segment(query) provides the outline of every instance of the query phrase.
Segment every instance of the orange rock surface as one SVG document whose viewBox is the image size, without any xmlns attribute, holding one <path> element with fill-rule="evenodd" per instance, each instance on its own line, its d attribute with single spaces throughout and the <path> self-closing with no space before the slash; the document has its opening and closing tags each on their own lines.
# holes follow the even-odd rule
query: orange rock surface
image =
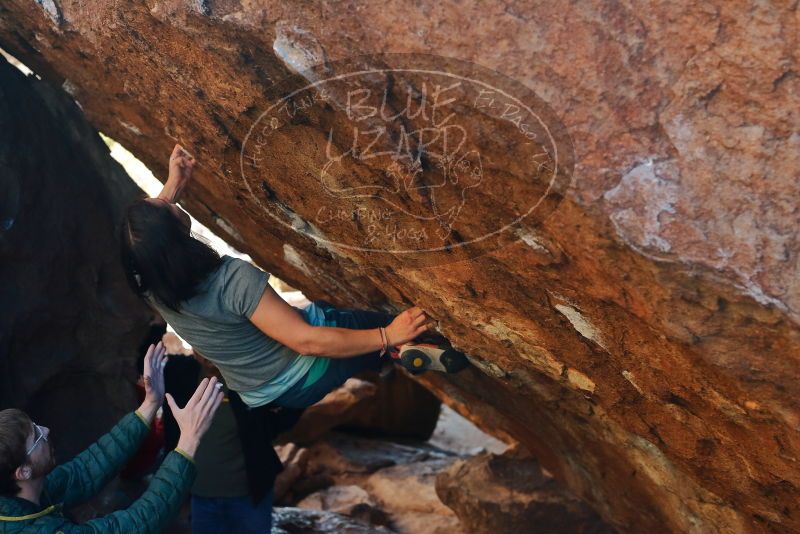
<svg viewBox="0 0 800 534">
<path fill-rule="evenodd" d="M 119 141 L 163 177 L 171 144 L 182 142 L 200 163 L 184 204 L 193 215 L 306 295 L 346 305 L 399 310 L 413 303 L 429 312 L 452 342 L 471 357 L 475 367 L 453 378 L 427 377 L 422 380 L 448 402 L 490 431 L 515 438 L 534 452 L 544 467 L 622 531 L 727 532 L 800 531 L 800 241 L 800 140 L 797 3 L 787 2 L 548 2 L 406 1 L 315 4 L 267 0 L 181 1 L 7 0 L 0 5 L 0 44 L 43 77 L 68 89 L 97 128 Z M 456 174 L 464 188 L 475 186 L 459 213 L 458 237 L 465 239 L 495 227 L 508 227 L 478 250 L 407 254 L 370 251 L 352 247 L 371 231 L 356 208 L 380 209 L 382 198 L 357 202 L 328 194 L 362 183 L 387 188 L 409 175 L 353 156 L 335 173 L 321 175 L 328 140 L 342 154 L 347 146 L 343 128 L 354 121 L 337 90 L 264 137 L 263 166 L 247 176 L 234 163 L 253 144 L 247 128 L 284 95 L 279 80 L 317 63 L 325 75 L 339 74 L 339 59 L 380 52 L 433 54 L 468 61 L 497 72 L 497 83 L 533 91 L 568 135 L 559 142 L 573 150 L 568 184 L 545 204 L 546 213 L 510 225 L 542 184 L 526 182 L 523 144 L 499 117 L 452 105 L 481 159 L 462 154 L 473 170 L 480 162 L 483 179 Z M 454 199 L 407 189 L 400 205 L 417 217 Z M 430 149 L 422 163 L 425 179 L 440 177 Z M 351 220 L 318 220 L 324 206 L 351 215 Z M 393 96 L 416 84 L 397 76 Z M 429 230 L 442 223 L 441 213 L 418 227 Z M 362 79 L 366 87 L 386 86 L 387 79 Z"/>
</svg>

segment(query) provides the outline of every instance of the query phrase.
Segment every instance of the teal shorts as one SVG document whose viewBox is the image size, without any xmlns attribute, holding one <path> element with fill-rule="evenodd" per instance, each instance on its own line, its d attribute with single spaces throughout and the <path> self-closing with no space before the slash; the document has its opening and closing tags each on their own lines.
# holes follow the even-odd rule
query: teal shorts
<svg viewBox="0 0 800 534">
<path fill-rule="evenodd" d="M 290 408 L 303 408 L 313 405 L 324 397 L 331 391 L 339 387 L 349 378 L 367 370 L 380 370 L 382 361 L 378 350 L 367 354 L 345 358 L 319 358 L 309 369 L 306 376 L 272 402 L 273 404 Z M 391 314 L 373 311 L 338 308 L 323 300 L 316 300 L 301 310 L 309 323 L 318 326 L 327 326 L 356 329 L 368 329 L 388 326 L 396 316 Z"/>
</svg>

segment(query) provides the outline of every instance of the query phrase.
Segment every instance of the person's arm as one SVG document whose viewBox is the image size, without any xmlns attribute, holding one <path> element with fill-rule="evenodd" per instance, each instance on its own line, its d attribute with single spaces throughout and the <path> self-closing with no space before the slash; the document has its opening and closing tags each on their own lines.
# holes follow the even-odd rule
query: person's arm
<svg viewBox="0 0 800 534">
<path fill-rule="evenodd" d="M 250 321 L 265 334 L 303 355 L 337 358 L 352 357 L 382 349 L 382 338 L 378 328 L 366 329 L 355 329 L 309 325 L 298 310 L 283 300 L 271 286 L 267 285 L 254 311 L 250 317 Z M 427 315 L 419 307 L 412 307 L 398 315 L 386 329 L 389 345 L 395 346 L 408 342 L 427 330 L 429 326 Z"/>
<path fill-rule="evenodd" d="M 180 197 L 183 191 L 190 181 L 195 159 L 178 144 L 176 144 L 170 157 L 169 164 L 169 173 L 168 178 L 161 191 L 157 197 L 172 203 L 176 203 Z"/>
<path fill-rule="evenodd" d="M 174 450 L 167 455 L 145 491 L 130 507 L 84 523 L 81 527 L 89 527 L 94 532 L 117 534 L 163 532 L 178 513 L 196 477 L 196 470 L 193 460 Z"/>
<path fill-rule="evenodd" d="M 106 434 L 72 460 L 57 467 L 46 477 L 46 490 L 52 502 L 63 502 L 66 508 L 89 500 L 122 469 L 127 462 L 135 453 L 148 433 L 150 428 L 137 414 L 131 413 L 126 416 Z"/>
<path fill-rule="evenodd" d="M 382 337 L 378 328 L 360 329 L 314 326 L 307 323 L 298 309 L 288 304 L 268 283 L 269 274 L 243 260 L 233 258 L 219 274 L 224 277 L 221 301 L 226 310 L 249 320 L 266 335 L 302 355 L 338 358 L 351 357 L 382 349 Z M 413 339 L 429 328 L 430 324 L 424 311 L 417 307 L 412 307 L 398 315 L 386 329 L 389 346 L 398 346 Z"/>
<path fill-rule="evenodd" d="M 183 409 L 178 407 L 171 395 L 165 397 L 181 429 L 181 435 L 177 448 L 169 453 L 150 483 L 147 490 L 128 508 L 88 522 L 84 524 L 97 532 L 118 534 L 153 532 L 162 532 L 177 514 L 194 481 L 196 474 L 193 457 L 202 437 L 209 428 L 214 415 L 222 400 L 223 396 L 216 378 L 203 380 Z"/>
<path fill-rule="evenodd" d="M 329 357 L 349 357 L 380 350 L 382 346 L 382 339 L 378 328 L 357 330 L 343 328 L 314 326 L 307 323 L 299 311 L 284 301 L 271 286 L 267 285 L 255 310 L 250 318 L 251 322 L 265 334 L 301 354 L 310 356 L 323 355 Z"/>
<path fill-rule="evenodd" d="M 63 502 L 66 507 L 86 501 L 92 497 L 119 472 L 139 448 L 148 433 L 155 414 L 163 399 L 164 392 L 163 381 L 163 368 L 166 361 L 163 346 L 160 342 L 157 346 L 151 345 L 146 353 L 144 367 L 146 396 L 141 406 L 134 412 L 127 415 L 108 433 L 103 436 L 72 460 L 55 468 L 46 478 L 46 490 L 53 502 Z"/>
</svg>

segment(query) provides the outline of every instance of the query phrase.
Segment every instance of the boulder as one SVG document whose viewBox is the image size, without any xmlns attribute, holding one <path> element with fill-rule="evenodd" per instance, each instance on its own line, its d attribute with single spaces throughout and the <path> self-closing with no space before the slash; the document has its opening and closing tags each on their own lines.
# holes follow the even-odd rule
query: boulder
<svg viewBox="0 0 800 534">
<path fill-rule="evenodd" d="M 353 485 L 335 485 L 314 493 L 306 497 L 297 504 L 297 508 L 327 511 L 339 513 L 371 525 L 384 526 L 389 526 L 391 522 L 389 517 L 375 502 L 368 492 L 359 486 Z"/>
<path fill-rule="evenodd" d="M 443 503 L 453 509 L 465 531 L 476 534 L 509 534 L 522 532 L 557 533 L 613 534 L 615 530 L 603 522 L 595 512 L 567 492 L 557 481 L 543 473 L 538 462 L 530 457 L 520 457 L 511 451 L 501 455 L 485 454 L 456 462 L 447 470 L 439 474 L 436 479 L 436 491 Z"/>
<path fill-rule="evenodd" d="M 338 513 L 287 507 L 279 507 L 274 509 L 273 516 L 273 534 L 389 534 L 394 532 L 387 528 L 366 524 Z"/>
<path fill-rule="evenodd" d="M 334 433 L 306 448 L 299 449 L 293 444 L 281 446 L 278 451 L 286 467 L 275 487 L 280 489 L 280 502 L 301 508 L 340 513 L 372 525 L 389 527 L 394 531 L 404 534 L 424 533 L 433 534 L 457 533 L 461 531 L 457 515 L 440 501 L 435 489 L 436 474 L 450 466 L 458 457 L 420 442 L 401 444 Z"/>
<path fill-rule="evenodd" d="M 409 512 L 428 514 L 451 515 L 450 511 L 447 506 L 443 505 L 436 495 L 433 482 L 438 472 L 447 469 L 456 459 L 452 458 L 433 458 L 385 468 L 373 473 L 366 481 L 366 486 L 370 493 L 388 509 Z"/>
<path fill-rule="evenodd" d="M 343 485 L 341 486 L 332 486 L 324 490 L 311 494 L 298 502 L 297 507 L 302 508 L 329 511 L 350 515 L 354 508 L 364 505 L 371 506 L 376 505 L 368 493 L 360 487 L 355 485 Z"/>
<path fill-rule="evenodd" d="M 339 388 L 331 392 L 317 403 L 306 410 L 293 428 L 283 434 L 279 438 L 280 444 L 289 442 L 301 445 L 312 443 L 332 429 L 348 422 L 356 417 L 358 413 L 367 410 L 368 405 L 373 403 L 377 387 L 369 382 L 351 377 Z"/>
<path fill-rule="evenodd" d="M 297 446 L 292 443 L 276 446 L 276 451 L 283 465 L 283 470 L 277 476 L 274 487 L 274 497 L 276 503 L 286 502 L 287 498 L 294 485 L 301 477 L 306 480 L 305 473 L 308 460 L 308 450 Z M 320 487 L 326 487 L 332 483 L 331 479 L 326 479 Z M 304 494 L 311 493 L 307 490 Z M 293 500 L 290 495 L 289 500 Z"/>
<path fill-rule="evenodd" d="M 474 367 L 454 377 L 425 377 L 422 382 L 495 435 L 512 437 L 533 452 L 547 470 L 622 531 L 799 531 L 800 527 L 800 291 L 798 97 L 797 3 L 744 0 L 603 2 L 393 1 L 317 4 L 270 0 L 203 2 L 184 0 L 4 1 L 0 7 L 0 45 L 77 99 L 94 126 L 119 141 L 163 178 L 170 147 L 179 140 L 200 162 L 184 204 L 194 216 L 304 294 L 340 305 L 397 311 L 415 303 L 438 321 L 438 330 L 471 357 Z"/>
<path fill-rule="evenodd" d="M 300 465 L 307 475 L 325 474 L 338 482 L 355 479 L 364 479 L 381 469 L 431 460 L 440 461 L 455 458 L 455 455 L 423 443 L 415 442 L 404 444 L 374 439 L 369 439 L 341 433 L 331 433 L 321 440 L 304 448 L 298 448 L 294 443 L 277 447 L 280 457 L 286 463 Z"/>
<path fill-rule="evenodd" d="M 124 206 L 141 192 L 109 154 L 109 149 L 68 94 L 33 76 L 26 76 L 0 55 L 0 255 L 0 408 L 16 407 L 25 410 L 38 423 L 50 427 L 59 459 L 68 459 L 109 430 L 127 412 L 139 405 L 134 385 L 138 376 L 136 360 L 153 315 L 128 287 L 119 260 L 119 248 L 115 227 Z"/>
<path fill-rule="evenodd" d="M 435 485 L 437 473 L 448 468 L 457 458 L 452 457 L 438 458 L 434 457 L 378 470 L 366 479 L 365 486 L 368 492 L 391 517 L 393 529 L 405 534 L 425 533 L 430 534 L 456 534 L 470 531 L 463 530 L 458 518 L 437 496 Z"/>
<path fill-rule="evenodd" d="M 374 398 L 348 420 L 341 425 L 342 429 L 367 436 L 377 436 L 424 441 L 431 437 L 439 420 L 441 401 L 433 393 L 404 373 L 394 371 L 385 376 L 380 376 L 374 372 L 365 372 L 359 377 L 377 386 Z"/>
<path fill-rule="evenodd" d="M 364 373 L 358 378 L 350 378 L 341 386 L 305 411 L 296 425 L 277 439 L 280 444 L 290 442 L 300 445 L 312 443 L 332 429 L 338 428 L 365 435 L 399 437 L 424 440 L 431 436 L 437 424 L 441 404 L 439 399 L 422 386 L 404 374 L 398 372 L 382 378 L 376 373 Z"/>
</svg>

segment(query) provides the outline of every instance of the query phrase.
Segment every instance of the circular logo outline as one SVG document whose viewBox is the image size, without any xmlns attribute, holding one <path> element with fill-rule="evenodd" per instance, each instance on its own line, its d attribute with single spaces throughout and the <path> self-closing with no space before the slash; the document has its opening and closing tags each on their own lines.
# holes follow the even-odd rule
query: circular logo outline
<svg viewBox="0 0 800 534">
<path fill-rule="evenodd" d="M 517 97 L 500 88 L 478 79 L 441 70 L 399 67 L 375 68 L 342 73 L 316 80 L 316 70 L 324 65 L 319 64 L 275 84 L 273 88 L 298 76 L 308 82 L 302 87 L 282 96 L 255 119 L 242 140 L 238 158 L 238 164 L 241 180 L 250 196 L 257 206 L 270 217 L 289 229 L 302 233 L 320 243 L 355 251 L 411 255 L 448 251 L 483 241 L 488 238 L 505 232 L 510 228 L 519 225 L 535 211 L 550 195 L 559 177 L 559 143 L 554 137 L 549 124 L 527 104 Z M 472 239 L 433 248 L 392 250 L 347 244 L 324 237 L 299 229 L 275 214 L 263 204 L 249 183 L 245 169 L 245 155 L 248 142 L 258 126 L 272 111 L 290 101 L 298 94 L 312 90 L 320 91 L 320 86 L 331 82 L 353 77 L 374 74 L 388 75 L 394 73 L 410 73 L 443 76 L 464 82 L 468 82 L 498 93 L 518 105 L 532 116 L 547 134 L 547 141 L 552 147 L 553 170 L 546 189 L 529 209 L 512 221 L 495 230 Z M 504 78 L 522 86 L 555 117 L 555 113 L 531 89 L 517 81 L 486 67 L 462 60 L 448 57 L 413 53 L 415 54 L 384 54 L 361 56 L 337 61 L 336 65 L 358 59 L 379 57 L 383 58 L 424 56 L 429 59 L 436 58 L 452 61 L 491 71 Z M 567 134 L 569 154 L 564 157 L 574 163 L 574 150 Z M 565 173 L 570 177 L 563 190 L 570 188 L 574 179 L 572 167 Z M 566 128 L 559 122 L 557 126 L 566 132 Z M 381 198 L 377 195 L 364 195 L 373 198 Z"/>
</svg>

